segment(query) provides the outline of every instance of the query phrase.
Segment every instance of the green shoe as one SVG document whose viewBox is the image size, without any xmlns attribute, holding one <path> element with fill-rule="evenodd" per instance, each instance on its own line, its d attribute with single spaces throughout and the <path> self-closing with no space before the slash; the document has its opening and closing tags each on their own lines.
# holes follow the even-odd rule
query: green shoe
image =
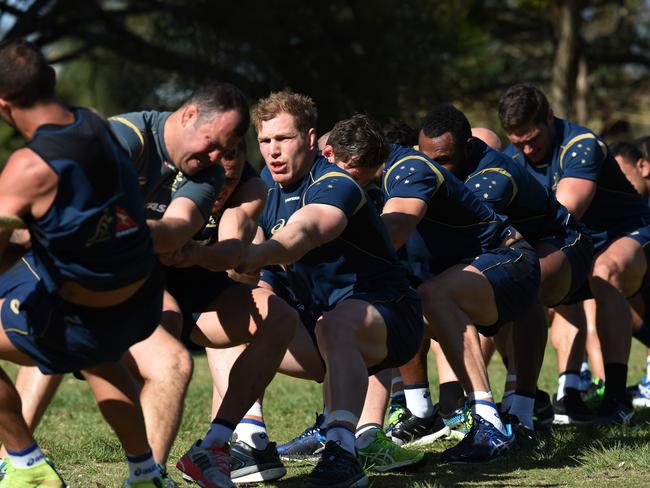
<svg viewBox="0 0 650 488">
<path fill-rule="evenodd" d="M 33 467 L 23 469 L 15 468 L 8 460 L 4 460 L 5 464 L 4 476 L 0 482 L 0 488 L 68 488 L 68 486 L 57 471 L 52 462 L 48 458 L 45 462 Z"/>
<path fill-rule="evenodd" d="M 469 431 L 472 425 L 471 412 L 466 402 L 464 406 L 447 415 L 440 414 L 443 422 L 449 429 L 449 433 L 446 438 L 458 439 L 462 440 Z"/>
<path fill-rule="evenodd" d="M 592 410 L 598 410 L 602 402 L 604 396 L 605 388 L 605 383 L 598 378 L 593 378 L 592 383 L 589 385 L 588 389 L 581 394 L 584 403 Z"/>
<path fill-rule="evenodd" d="M 383 431 L 378 430 L 374 441 L 365 448 L 357 450 L 360 461 L 365 469 L 381 472 L 391 471 L 396 470 L 421 463 L 424 458 L 424 452 L 406 449 L 399 446 L 390 440 Z"/>
<path fill-rule="evenodd" d="M 393 403 L 391 402 L 387 420 L 386 428 L 386 432 L 390 433 L 394 427 L 399 421 L 401 416 L 406 412 L 406 406 L 400 403 Z"/>
<path fill-rule="evenodd" d="M 179 485 L 170 477 L 168 473 L 165 465 L 161 464 L 157 464 L 160 472 L 160 479 L 162 488 L 179 488 Z"/>
</svg>

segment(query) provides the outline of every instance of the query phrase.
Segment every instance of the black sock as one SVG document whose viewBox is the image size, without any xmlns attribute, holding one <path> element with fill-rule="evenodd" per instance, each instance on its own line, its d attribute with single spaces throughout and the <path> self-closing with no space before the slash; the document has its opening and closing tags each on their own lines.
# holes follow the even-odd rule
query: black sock
<svg viewBox="0 0 650 488">
<path fill-rule="evenodd" d="M 605 366 L 605 391 L 604 395 L 605 399 L 609 398 L 618 400 L 622 402 L 626 402 L 626 390 L 627 372 L 628 368 L 626 364 L 616 363 L 607 363 Z"/>
<path fill-rule="evenodd" d="M 439 405 L 440 411 L 444 414 L 450 413 L 457 409 L 462 407 L 466 400 L 463 388 L 459 381 L 453 381 L 440 384 L 439 387 Z"/>
<path fill-rule="evenodd" d="M 645 346 L 650 348 L 650 326 L 645 322 L 643 322 L 639 330 L 634 332 L 633 333 L 633 337 L 640 341 Z"/>
</svg>

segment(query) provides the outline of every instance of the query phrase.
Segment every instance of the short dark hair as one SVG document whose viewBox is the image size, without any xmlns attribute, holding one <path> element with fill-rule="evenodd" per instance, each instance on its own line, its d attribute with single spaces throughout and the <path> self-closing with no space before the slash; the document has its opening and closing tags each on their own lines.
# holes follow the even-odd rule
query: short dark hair
<svg viewBox="0 0 650 488">
<path fill-rule="evenodd" d="M 612 154 L 615 156 L 620 156 L 627 162 L 635 165 L 637 161 L 643 157 L 642 152 L 634 144 L 624 141 L 614 143 L 611 147 Z"/>
<path fill-rule="evenodd" d="M 197 106 L 199 111 L 199 122 L 204 122 L 218 113 L 234 110 L 238 112 L 240 116 L 240 120 L 235 133 L 242 138 L 244 136 L 250 124 L 250 111 L 249 104 L 244 94 L 235 86 L 229 83 L 213 82 L 201 86 L 193 92 L 183 105 L 193 104 Z"/>
<path fill-rule="evenodd" d="M 391 119 L 386 123 L 384 125 L 383 130 L 385 138 L 389 144 L 396 144 L 405 147 L 412 147 L 418 144 L 418 131 L 402 120 Z"/>
<path fill-rule="evenodd" d="M 446 103 L 436 106 L 429 112 L 422 122 L 421 127 L 423 132 L 427 137 L 432 138 L 439 137 L 446 133 L 451 133 L 457 148 L 463 148 L 468 140 L 471 136 L 471 126 L 465 115 L 451 104 Z"/>
<path fill-rule="evenodd" d="M 633 143 L 640 152 L 642 157 L 650 162 L 650 136 L 645 136 L 635 140 Z"/>
<path fill-rule="evenodd" d="M 335 158 L 348 164 L 352 167 L 378 167 L 386 162 L 390 154 L 390 147 L 384 137 L 381 126 L 377 121 L 365 114 L 356 114 L 350 118 L 337 122 L 329 134 L 328 145 L 332 146 Z"/>
<path fill-rule="evenodd" d="M 549 102 L 543 92 L 534 86 L 526 84 L 519 84 L 509 87 L 501 98 L 498 105 L 498 114 L 500 122 L 504 130 L 508 131 L 530 123 L 537 124 L 544 123 L 547 119 L 550 108 Z"/>
<path fill-rule="evenodd" d="M 0 43 L 0 97 L 22 108 L 29 108 L 39 102 L 50 100 L 54 97 L 55 77 L 54 71 L 49 65 L 43 54 L 33 43 L 20 39 L 12 39 Z"/>
</svg>

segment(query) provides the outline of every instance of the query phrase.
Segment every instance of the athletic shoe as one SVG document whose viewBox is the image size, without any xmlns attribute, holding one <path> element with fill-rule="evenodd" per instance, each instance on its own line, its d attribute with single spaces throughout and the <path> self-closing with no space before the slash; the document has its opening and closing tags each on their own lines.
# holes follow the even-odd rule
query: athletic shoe
<svg viewBox="0 0 650 488">
<path fill-rule="evenodd" d="M 2 458 L 0 458 L 0 481 L 4 478 L 8 464 L 8 461 Z"/>
<path fill-rule="evenodd" d="M 633 407 L 628 403 L 624 403 L 614 399 L 605 399 L 601 405 L 596 417 L 594 420 L 594 424 L 599 425 L 630 425 L 634 412 Z"/>
<path fill-rule="evenodd" d="M 449 433 L 449 429 L 443 422 L 439 414 L 439 409 L 435 408 L 433 414 L 429 417 L 425 418 L 421 418 L 414 415 L 407 409 L 403 413 L 391 431 L 391 440 L 400 446 L 411 445 L 415 445 L 416 441 L 419 445 L 427 444 L 441 437 L 445 436 Z"/>
<path fill-rule="evenodd" d="M 404 403 L 397 402 L 391 401 L 387 418 L 386 433 L 390 434 L 390 433 L 394 427 L 398 422 L 400 418 L 406 410 L 406 407 Z"/>
<path fill-rule="evenodd" d="M 143 481 L 133 482 L 130 483 L 128 479 L 123 482 L 122 488 L 166 488 L 167 486 L 172 487 L 178 487 L 178 485 L 172 480 L 173 485 L 164 485 L 161 478 L 155 478 L 155 479 Z"/>
<path fill-rule="evenodd" d="M 255 449 L 244 442 L 236 440 L 230 444 L 230 475 L 232 480 L 236 483 L 245 483 L 262 482 L 276 480 L 282 478 L 287 472 L 278 454 L 275 442 L 269 442 L 266 448 L 262 450 Z"/>
<path fill-rule="evenodd" d="M 589 368 L 580 371 L 579 376 L 579 391 L 584 392 L 592 385 L 592 374 Z"/>
<path fill-rule="evenodd" d="M 554 411 L 554 424 L 559 424 L 563 425 L 572 424 L 585 424 L 590 423 L 594 420 L 595 416 L 594 412 L 585 405 L 578 390 L 571 388 L 567 388 L 565 395 L 559 401 L 554 393 L 552 402 Z"/>
<path fill-rule="evenodd" d="M 308 488 L 351 488 L 364 487 L 368 486 L 369 481 L 357 457 L 345 450 L 336 442 L 332 441 L 328 441 L 325 445 L 319 461 L 312 472 L 305 479 L 303 483 L 303 487 Z"/>
<path fill-rule="evenodd" d="M 455 463 L 481 463 L 493 461 L 505 455 L 516 447 L 516 441 L 509 425 L 505 424 L 508 431 L 507 435 L 503 434 L 492 424 L 487 421 L 477 414 L 472 414 L 473 421 L 471 429 L 462 441 L 458 444 L 448 449 L 442 453 L 441 458 L 442 462 Z"/>
<path fill-rule="evenodd" d="M 538 432 L 544 432 L 549 430 L 554 420 L 555 413 L 550 397 L 547 392 L 546 392 L 537 388 L 534 406 L 533 417 L 534 429 Z"/>
<path fill-rule="evenodd" d="M 160 480 L 162 488 L 179 488 L 179 486 L 168 474 L 166 466 L 162 464 L 157 464 L 160 474 Z"/>
<path fill-rule="evenodd" d="M 650 382 L 646 376 L 643 377 L 640 383 L 629 389 L 632 405 L 636 408 L 650 408 Z"/>
<path fill-rule="evenodd" d="M 317 414 L 315 423 L 298 436 L 290 441 L 276 448 L 282 460 L 293 461 L 306 461 L 304 460 L 316 461 L 324 448 L 326 442 L 325 433 L 323 428 L 324 416 Z"/>
<path fill-rule="evenodd" d="M 46 458 L 45 462 L 32 467 L 23 469 L 15 468 L 8 460 L 4 460 L 5 466 L 4 476 L 0 482 L 0 488 L 31 488 L 35 487 L 44 488 L 68 488 L 68 486 L 56 469 L 52 461 Z"/>
<path fill-rule="evenodd" d="M 604 395 L 605 388 L 605 384 L 601 379 L 596 379 L 592 382 L 591 382 L 587 389 L 581 393 L 582 398 L 585 404 L 589 408 L 594 411 L 598 410 L 603 399 Z"/>
<path fill-rule="evenodd" d="M 471 411 L 466 403 L 463 407 L 455 410 L 447 415 L 440 412 L 440 416 L 444 424 L 449 430 L 447 438 L 462 440 L 470 430 L 472 423 Z"/>
<path fill-rule="evenodd" d="M 531 429 L 519 421 L 518 417 L 515 415 L 509 415 L 508 421 L 517 442 L 517 446 L 525 450 L 542 450 L 545 446 L 545 442 L 536 431 Z"/>
<path fill-rule="evenodd" d="M 424 452 L 405 449 L 399 446 L 389 439 L 383 431 L 377 430 L 376 436 L 373 442 L 366 447 L 361 449 L 357 449 L 359 459 L 365 469 L 381 472 L 394 471 L 420 464 L 424 458 Z"/>
<path fill-rule="evenodd" d="M 206 448 L 200 446 L 200 439 L 178 461 L 176 466 L 183 474 L 183 478 L 188 481 L 196 482 L 203 488 L 234 488 L 235 484 L 231 481 L 230 474 L 230 454 L 227 446 L 220 447 L 214 446 Z"/>
</svg>

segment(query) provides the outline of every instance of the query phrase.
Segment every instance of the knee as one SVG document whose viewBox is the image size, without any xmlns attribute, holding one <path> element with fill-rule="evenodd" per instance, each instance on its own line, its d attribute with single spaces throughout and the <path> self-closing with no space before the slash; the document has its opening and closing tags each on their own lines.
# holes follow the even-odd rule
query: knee
<svg viewBox="0 0 650 488">
<path fill-rule="evenodd" d="M 143 374 L 144 379 L 150 381 L 156 381 L 173 382 L 181 384 L 187 384 L 192 376 L 193 368 L 193 360 L 189 351 L 178 341 L 174 341 L 173 345 L 169 345 L 162 354 L 153 354 L 145 358 L 138 358 L 138 363 L 146 361 L 147 365 L 144 369 L 141 364 L 138 365 L 140 370 Z"/>
<path fill-rule="evenodd" d="M 279 298 L 275 298 L 274 303 L 270 303 L 268 314 L 270 320 L 266 320 L 263 326 L 269 329 L 271 337 L 275 337 L 279 341 L 283 343 L 288 343 L 295 336 L 297 328 L 300 322 L 300 318 L 297 311 Z"/>
<path fill-rule="evenodd" d="M 606 284 L 610 285 L 620 291 L 621 283 L 621 273 L 619 268 L 613 260 L 599 260 L 594 265 L 590 282 L 593 294 L 601 293 L 608 288 Z"/>
<path fill-rule="evenodd" d="M 343 347 L 350 342 L 353 336 L 354 332 L 348 327 L 341 326 L 341 324 L 325 315 L 317 324 L 315 331 L 319 349 L 324 352 L 339 347 Z"/>
</svg>

